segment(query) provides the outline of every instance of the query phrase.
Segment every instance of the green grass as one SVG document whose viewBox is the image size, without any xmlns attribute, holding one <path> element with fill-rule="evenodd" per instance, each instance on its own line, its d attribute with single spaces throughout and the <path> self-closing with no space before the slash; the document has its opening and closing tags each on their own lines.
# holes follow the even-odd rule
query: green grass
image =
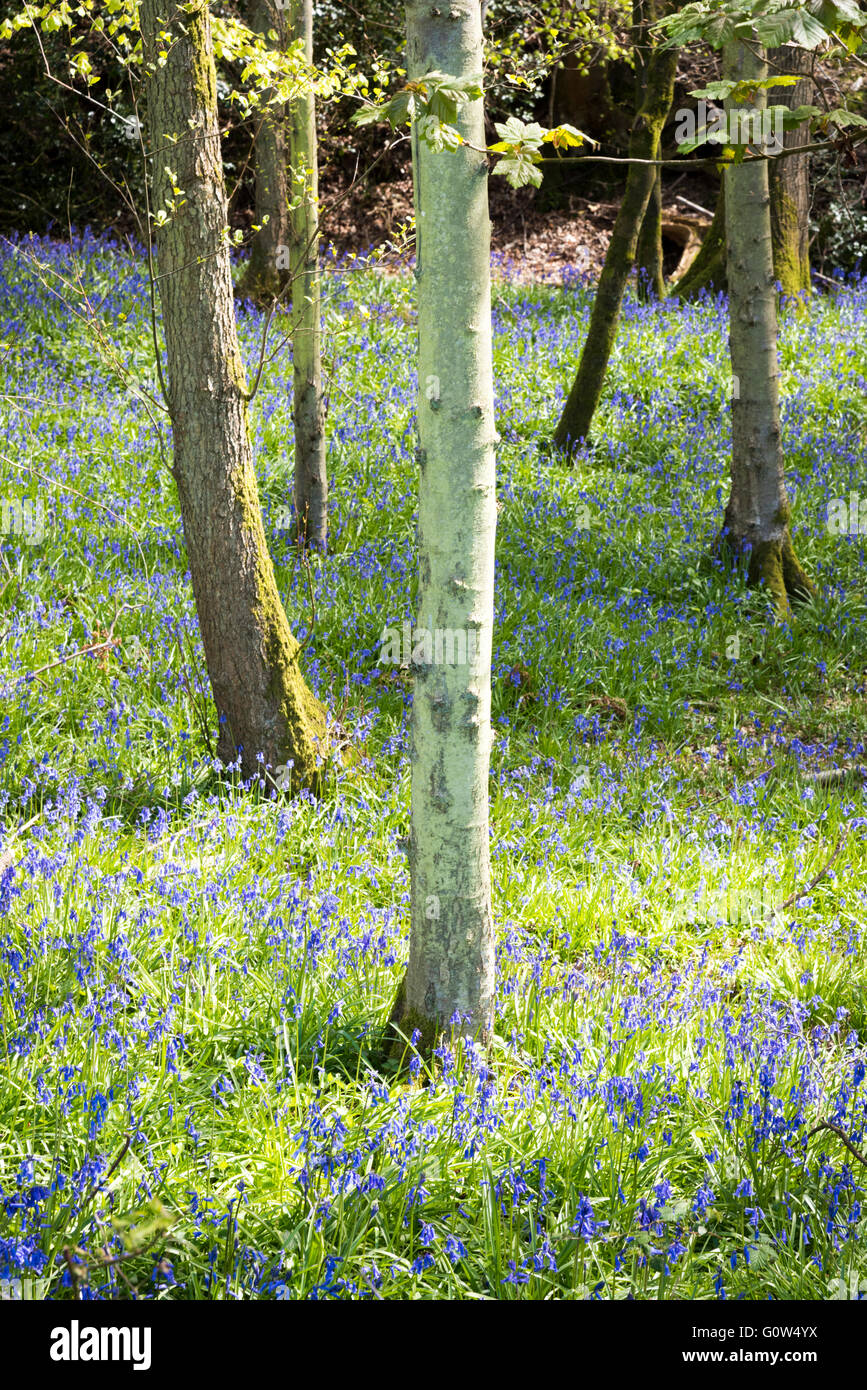
<svg viewBox="0 0 867 1390">
<path fill-rule="evenodd" d="M 721 1277 L 727 1297 L 828 1299 L 838 1278 L 867 1277 L 860 1239 L 863 1167 L 832 1130 L 805 1135 L 826 1117 L 864 1148 L 866 825 L 859 779 L 823 789 L 810 774 L 865 760 L 863 541 L 826 533 L 827 500 L 863 486 L 864 290 L 786 321 L 781 351 L 796 544 L 821 593 L 791 624 L 774 624 L 766 597 L 707 560 L 726 496 L 725 320 L 715 306 L 627 311 L 593 446 L 569 471 L 550 463 L 543 448 L 580 345 L 586 302 L 576 291 L 499 286 L 496 366 L 501 443 L 491 816 L 499 979 L 496 1038 L 488 1061 L 457 1043 L 403 1077 L 380 1065 L 379 1041 L 406 957 L 409 673 L 376 668 L 381 628 L 411 615 L 414 590 L 410 280 L 359 272 L 329 277 L 326 324 L 335 370 L 329 418 L 333 553 L 312 568 L 316 620 L 279 516 L 291 484 L 291 411 L 284 356 L 269 365 L 253 415 L 262 504 L 282 593 L 316 688 L 357 749 L 318 802 L 281 803 L 211 765 L 206 735 L 214 723 L 170 480 L 148 415 L 99 361 L 90 334 L 60 307 L 21 260 L 5 264 L 14 309 L 5 328 L 3 489 L 50 503 L 52 528 L 39 547 L 7 536 L 0 551 L 3 648 L 0 807 L 14 866 L 0 888 L 0 1269 L 36 1268 L 56 1296 L 72 1297 L 64 1248 L 79 1249 L 93 1293 L 168 1298 L 717 1298 Z M 86 243 L 77 252 L 121 358 L 147 380 L 154 374 L 139 269 L 108 247 Z M 120 642 L 100 655 L 72 656 L 111 632 Z M 70 253 L 41 245 L 40 256 L 63 268 Z M 242 336 L 253 361 L 255 320 L 243 317 Z M 795 895 L 777 919 L 762 914 Z M 101 1250 L 126 1256 L 105 1268 Z"/>
</svg>

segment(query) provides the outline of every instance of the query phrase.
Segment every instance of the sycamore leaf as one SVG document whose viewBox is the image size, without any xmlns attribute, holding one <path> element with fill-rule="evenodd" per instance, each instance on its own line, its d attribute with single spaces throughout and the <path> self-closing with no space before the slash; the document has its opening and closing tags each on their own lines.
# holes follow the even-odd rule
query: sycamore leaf
<svg viewBox="0 0 867 1390">
<path fill-rule="evenodd" d="M 419 118 L 416 127 L 420 138 L 430 147 L 436 151 L 447 149 L 454 150 L 464 143 L 462 135 L 455 128 L 434 116 L 424 115 Z"/>
<path fill-rule="evenodd" d="M 539 147 L 546 137 L 546 133 L 541 125 L 537 123 L 526 123 L 516 117 L 509 117 L 505 123 L 495 122 L 495 128 L 502 140 L 513 145 L 534 143 Z"/>
<path fill-rule="evenodd" d="M 812 105 L 802 105 L 796 108 L 778 107 L 772 107 L 768 109 L 774 113 L 779 113 L 781 119 L 786 130 L 794 129 L 807 121 L 811 121 L 823 114 L 820 108 Z"/>
<path fill-rule="evenodd" d="M 562 124 L 547 132 L 546 140 L 558 149 L 581 146 L 586 140 L 593 145 L 599 143 L 569 124 Z"/>
<path fill-rule="evenodd" d="M 520 156 L 516 158 L 506 158 L 499 160 L 492 170 L 493 173 L 505 176 L 512 187 L 518 188 L 530 184 L 539 188 L 542 182 L 542 172 L 530 159 Z"/>
<path fill-rule="evenodd" d="M 842 129 L 853 126 L 867 127 L 867 118 L 853 111 L 843 108 L 837 108 L 824 115 L 824 122 Z"/>
<path fill-rule="evenodd" d="M 747 80 L 738 82 L 732 81 L 717 81 L 709 83 L 705 88 L 693 90 L 689 94 L 696 98 L 705 98 L 713 100 L 723 100 L 730 97 L 736 101 L 749 100 L 754 92 L 761 90 L 769 90 L 774 87 L 794 85 L 803 78 L 799 76 L 776 76 L 763 81 Z"/>
</svg>

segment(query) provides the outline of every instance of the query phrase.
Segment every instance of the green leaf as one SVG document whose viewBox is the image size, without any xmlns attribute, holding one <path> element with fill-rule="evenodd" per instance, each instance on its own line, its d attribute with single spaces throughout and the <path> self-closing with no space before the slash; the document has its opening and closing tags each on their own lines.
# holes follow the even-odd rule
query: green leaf
<svg viewBox="0 0 867 1390">
<path fill-rule="evenodd" d="M 512 187 L 518 188 L 530 184 L 539 188 L 542 182 L 542 171 L 528 159 L 522 158 L 509 159 L 503 158 L 497 162 L 491 172 L 505 176 Z"/>
<path fill-rule="evenodd" d="M 843 108 L 836 108 L 824 116 L 824 121 L 841 129 L 853 126 L 867 127 L 867 118 L 853 111 Z"/>
<path fill-rule="evenodd" d="M 353 114 L 351 119 L 353 124 L 359 126 L 363 126 L 383 121 L 386 117 L 386 106 L 382 105 L 367 105 L 362 107 Z"/>
<path fill-rule="evenodd" d="M 709 83 L 706 87 L 692 91 L 690 95 L 696 98 L 708 98 L 714 100 L 724 100 L 730 96 L 737 101 L 747 100 L 754 91 L 767 90 L 777 86 L 791 86 L 803 79 L 799 76 L 778 76 L 761 81 L 718 81 Z"/>
</svg>

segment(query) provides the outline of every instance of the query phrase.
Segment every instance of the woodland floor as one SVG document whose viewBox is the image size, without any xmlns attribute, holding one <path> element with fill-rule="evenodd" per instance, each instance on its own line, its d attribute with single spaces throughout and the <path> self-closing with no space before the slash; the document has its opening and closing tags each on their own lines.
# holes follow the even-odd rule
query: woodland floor
<svg viewBox="0 0 867 1390">
<path fill-rule="evenodd" d="M 727 497 L 730 387 L 725 301 L 626 303 L 592 442 L 568 469 L 546 450 L 585 336 L 592 293 L 567 254 L 563 284 L 537 284 L 501 257 L 494 306 L 499 505 L 492 688 L 491 840 L 499 979 L 491 1054 L 447 1040 L 429 1063 L 411 1056 L 409 1077 L 379 1064 L 381 1035 L 407 958 L 410 669 L 380 664 L 382 630 L 415 612 L 414 312 L 412 279 L 329 262 L 324 284 L 332 551 L 301 576 L 291 538 L 291 365 L 285 345 L 268 360 L 251 420 L 264 524 L 291 627 L 305 643 L 305 672 L 354 752 L 316 800 L 245 786 L 211 757 L 214 722 L 174 491 L 149 407 L 130 395 L 123 378 L 156 388 L 145 262 L 114 240 L 88 237 L 5 246 L 0 257 L 1 496 L 28 503 L 32 526 L 0 541 L 0 1275 L 31 1273 L 40 1294 L 74 1296 L 65 1248 L 77 1250 L 85 1298 L 609 1299 L 840 1299 L 865 1280 L 867 993 L 867 602 L 864 533 L 828 529 L 829 503 L 867 494 L 867 282 L 852 283 L 783 318 L 780 350 L 784 437 L 795 541 L 818 595 L 793 623 L 775 623 L 766 595 L 709 558 Z M 258 360 L 262 313 L 237 305 L 247 368 Z"/>
</svg>

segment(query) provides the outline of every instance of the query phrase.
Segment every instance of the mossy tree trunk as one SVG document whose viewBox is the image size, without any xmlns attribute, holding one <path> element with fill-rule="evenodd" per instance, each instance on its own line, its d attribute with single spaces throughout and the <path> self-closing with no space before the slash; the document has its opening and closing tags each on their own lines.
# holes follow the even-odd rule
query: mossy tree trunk
<svg viewBox="0 0 867 1390">
<path fill-rule="evenodd" d="M 625 190 L 596 292 L 588 332 L 577 373 L 553 437 L 554 447 L 569 454 L 587 435 L 601 392 L 608 361 L 614 344 L 624 291 L 635 262 L 640 230 L 655 183 L 656 170 L 653 164 L 630 164 Z M 629 157 L 641 160 L 656 159 L 662 129 L 671 107 L 677 63 L 677 51 L 656 46 L 648 59 L 644 101 L 634 121 L 629 147 Z"/>
<path fill-rule="evenodd" d="M 285 111 L 280 106 L 266 106 L 257 112 L 257 128 L 254 149 L 255 173 L 255 221 L 260 229 L 253 236 L 250 256 L 237 290 L 259 302 L 269 302 L 285 290 L 289 281 L 290 214 L 289 209 L 289 140 Z M 288 30 L 285 7 L 272 0 L 251 0 L 249 19 L 250 28 L 263 35 L 274 33 L 278 47 L 285 46 Z"/>
<path fill-rule="evenodd" d="M 808 296 L 811 288 L 809 246 L 810 182 L 809 154 L 789 156 L 771 163 L 769 174 L 774 271 L 783 293 L 790 297 Z M 770 90 L 770 100 L 775 104 L 796 107 L 812 102 L 811 55 L 797 46 L 787 45 L 776 51 L 774 73 L 779 70 L 788 75 L 799 75 L 800 79 L 794 86 Z M 786 149 L 797 148 L 809 142 L 809 127 L 784 132 L 783 144 Z"/>
<path fill-rule="evenodd" d="M 294 492 L 298 543 L 323 552 L 327 549 L 327 493 L 326 448 L 321 358 L 321 305 L 319 251 L 318 170 L 315 98 L 311 91 L 290 103 L 292 181 L 291 260 L 293 307 L 293 413 L 295 448 Z M 313 0 L 291 0 L 291 40 L 303 40 L 307 62 L 313 63 Z"/>
<path fill-rule="evenodd" d="M 725 175 L 721 180 L 712 222 L 704 237 L 698 254 L 686 273 L 672 286 L 672 292 L 685 299 L 695 298 L 704 289 L 710 292 L 718 292 L 727 290 L 726 252 Z"/>
<path fill-rule="evenodd" d="M 218 754 L 227 762 L 240 754 L 245 775 L 257 772 L 259 754 L 274 769 L 292 764 L 291 782 L 297 786 L 315 783 L 326 740 L 326 714 L 303 680 L 298 665 L 298 647 L 281 604 L 263 529 L 248 426 L 247 388 L 236 333 L 209 7 L 206 3 L 193 10 L 169 0 L 141 0 L 141 32 L 147 72 L 147 120 L 153 170 L 153 209 L 169 215 L 157 229 L 158 271 L 168 370 L 167 393 L 173 436 L 173 475 L 178 488 L 187 552 L 206 660 L 219 720 Z"/>
<path fill-rule="evenodd" d="M 408 970 L 391 1019 L 407 1037 L 417 1028 L 426 1050 L 457 1013 L 459 1034 L 486 1040 L 493 1027 L 495 968 L 490 869 L 488 797 L 495 526 L 495 441 L 490 294 L 490 232 L 485 145 L 483 102 L 477 99 L 460 107 L 457 125 L 468 143 L 454 151 L 434 151 L 413 131 L 413 163 L 417 227 L 416 274 L 418 300 L 419 626 L 430 633 L 430 648 L 416 666 L 412 713 L 411 868 L 411 931 Z M 407 0 L 408 73 L 411 81 L 434 69 L 465 79 L 484 70 L 480 0 L 452 0 L 448 6 L 433 7 L 428 0 Z"/>
<path fill-rule="evenodd" d="M 647 207 L 641 226 L 636 254 L 637 290 L 639 297 L 643 299 L 655 298 L 664 299 L 667 293 L 663 262 L 662 231 L 662 188 L 661 171 L 657 170 Z M 658 158 L 661 143 L 657 140 L 656 153 Z"/>
<path fill-rule="evenodd" d="M 795 556 L 789 528 L 789 508 L 784 475 L 780 414 L 776 303 L 767 161 L 731 165 L 726 170 L 727 265 L 730 302 L 730 350 L 733 376 L 731 489 L 721 541 L 738 559 L 747 558 L 749 583 L 767 583 L 780 616 L 788 613 L 790 599 L 806 599 L 813 588 Z M 738 42 L 725 47 L 725 69 L 728 79 L 763 81 L 767 76 L 767 62 L 759 44 Z M 766 102 L 766 92 L 759 90 L 749 105 L 760 110 Z M 726 108 L 733 111 L 737 104 L 729 101 Z"/>
<path fill-rule="evenodd" d="M 662 170 L 658 167 L 641 226 L 636 253 L 637 290 L 640 298 L 655 297 L 662 300 L 666 294 L 662 240 Z M 632 15 L 632 28 L 635 63 L 636 112 L 641 109 L 645 94 L 648 62 L 651 50 L 648 39 L 649 26 L 659 18 L 658 0 L 633 0 Z M 661 130 L 655 146 L 654 158 L 660 158 Z"/>
</svg>

